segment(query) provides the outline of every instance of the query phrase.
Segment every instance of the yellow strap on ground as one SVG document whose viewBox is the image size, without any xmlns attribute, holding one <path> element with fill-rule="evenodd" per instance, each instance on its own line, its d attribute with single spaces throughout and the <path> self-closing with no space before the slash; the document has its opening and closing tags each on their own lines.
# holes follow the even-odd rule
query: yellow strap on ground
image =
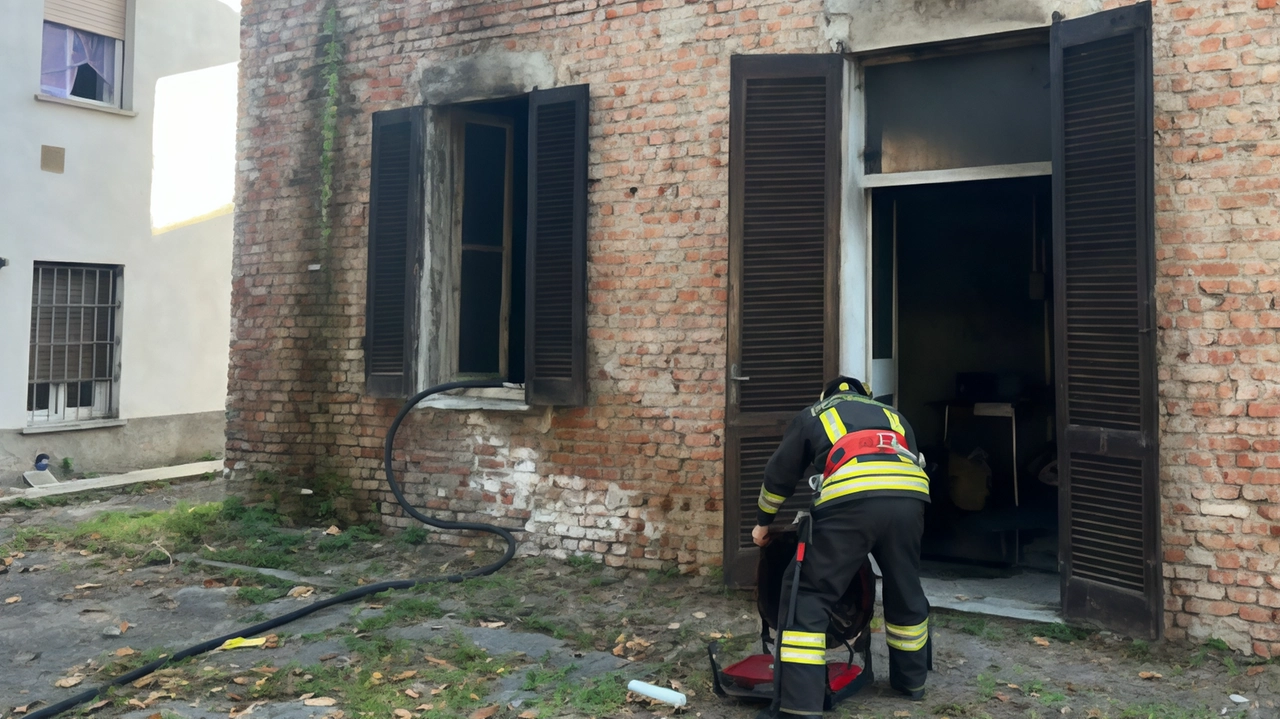
<svg viewBox="0 0 1280 719">
<path fill-rule="evenodd" d="M 847 434 L 847 430 L 835 408 L 831 408 L 823 412 L 820 417 L 827 435 L 830 441 L 833 445 L 842 437 Z"/>
<path fill-rule="evenodd" d="M 264 637 L 250 639 L 242 638 L 235 638 L 225 641 L 222 645 L 217 648 L 220 650 L 226 650 L 238 648 L 242 648 L 261 647 L 265 645 L 268 640 Z"/>
</svg>

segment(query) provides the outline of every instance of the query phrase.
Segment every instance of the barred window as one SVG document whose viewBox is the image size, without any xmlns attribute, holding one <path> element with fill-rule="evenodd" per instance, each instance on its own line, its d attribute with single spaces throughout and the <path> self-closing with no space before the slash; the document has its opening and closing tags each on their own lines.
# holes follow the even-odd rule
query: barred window
<svg viewBox="0 0 1280 719">
<path fill-rule="evenodd" d="M 36 263 L 34 270 L 27 406 L 29 424 L 78 421 L 111 417 L 116 413 L 118 282 L 122 268 L 112 266 Z"/>
</svg>

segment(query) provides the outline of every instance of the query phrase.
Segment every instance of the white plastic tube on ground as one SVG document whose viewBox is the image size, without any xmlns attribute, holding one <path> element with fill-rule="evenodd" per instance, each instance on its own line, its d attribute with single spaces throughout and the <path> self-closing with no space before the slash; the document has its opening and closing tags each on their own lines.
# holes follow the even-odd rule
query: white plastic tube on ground
<svg viewBox="0 0 1280 719">
<path fill-rule="evenodd" d="M 685 706 L 687 700 L 685 695 L 676 691 L 635 680 L 631 680 L 628 685 L 628 690 L 677 707 Z"/>
</svg>

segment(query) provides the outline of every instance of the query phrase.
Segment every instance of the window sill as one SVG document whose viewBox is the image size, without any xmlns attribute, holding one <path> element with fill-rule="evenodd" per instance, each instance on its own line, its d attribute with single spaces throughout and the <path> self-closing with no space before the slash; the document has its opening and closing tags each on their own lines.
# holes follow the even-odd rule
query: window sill
<svg viewBox="0 0 1280 719">
<path fill-rule="evenodd" d="M 38 93 L 34 96 L 37 101 L 63 105 L 91 110 L 116 115 L 128 117 L 136 117 L 138 113 L 133 111 L 125 110 L 103 104 L 67 98 L 62 98 L 42 93 Z"/>
<path fill-rule="evenodd" d="M 435 395 L 424 400 L 417 406 L 420 408 L 468 411 L 481 410 L 527 412 L 533 409 L 525 403 L 525 389 L 521 386 L 505 386 L 501 388 L 468 389 L 453 393 Z"/>
<path fill-rule="evenodd" d="M 127 420 L 118 418 L 114 419 L 104 419 L 73 422 L 65 422 L 31 425 L 22 429 L 21 434 L 29 435 L 99 429 L 123 426 L 127 425 Z"/>
</svg>

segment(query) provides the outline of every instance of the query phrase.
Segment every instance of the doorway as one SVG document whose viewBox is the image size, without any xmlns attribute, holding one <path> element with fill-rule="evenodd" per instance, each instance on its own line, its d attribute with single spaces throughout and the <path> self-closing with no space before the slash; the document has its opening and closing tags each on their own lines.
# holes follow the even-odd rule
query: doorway
<svg viewBox="0 0 1280 719">
<path fill-rule="evenodd" d="M 1030 608 L 1058 606 L 1058 524 L 1051 293 L 1051 186 L 1047 176 L 876 189 L 872 194 L 873 270 L 873 346 L 893 362 L 893 384 L 874 388 L 880 400 L 894 404 L 911 421 L 928 462 L 932 492 L 923 547 L 926 573 L 949 595 L 971 593 L 974 579 L 1007 580 L 986 586 L 980 594 L 1014 593 Z M 947 582 L 965 582 L 966 592 L 946 591 Z"/>
</svg>

